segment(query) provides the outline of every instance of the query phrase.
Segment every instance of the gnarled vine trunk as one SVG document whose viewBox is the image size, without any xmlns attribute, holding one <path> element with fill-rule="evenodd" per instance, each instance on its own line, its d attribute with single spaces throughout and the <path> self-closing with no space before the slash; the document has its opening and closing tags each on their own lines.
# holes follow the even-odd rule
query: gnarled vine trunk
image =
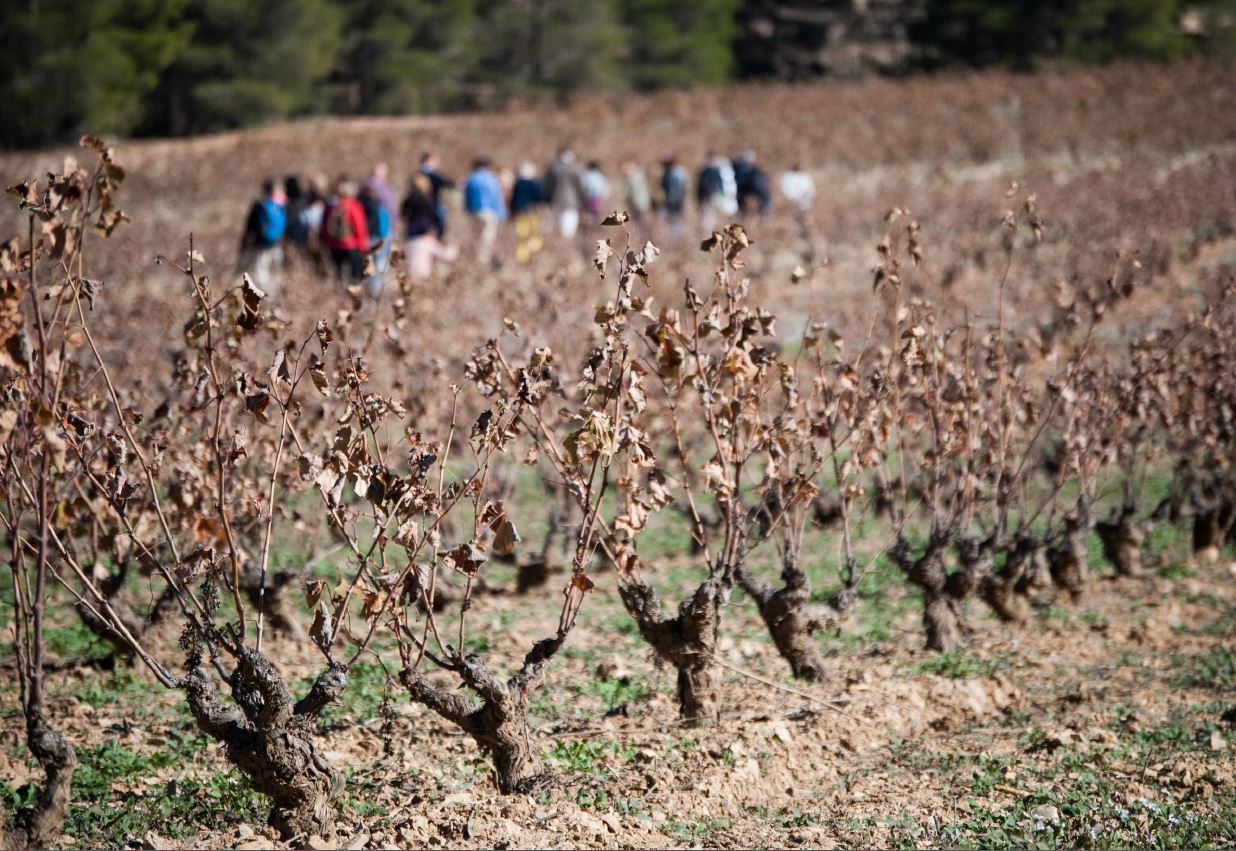
<svg viewBox="0 0 1236 851">
<path fill-rule="evenodd" d="M 328 832 L 333 821 L 333 804 L 341 784 L 317 752 L 310 735 L 314 717 L 343 691 L 347 683 L 346 667 L 334 664 L 320 675 L 308 695 L 295 704 L 282 677 L 262 655 L 248 648 L 241 649 L 230 687 L 236 705 L 228 705 L 220 701 L 213 676 L 202 665 L 193 669 L 183 682 L 189 706 L 200 728 L 224 745 L 229 760 L 249 777 L 255 790 L 271 798 L 272 806 L 269 822 L 285 840 Z"/>
<path fill-rule="evenodd" d="M 1105 558 L 1113 567 L 1117 575 L 1127 577 L 1139 576 L 1143 569 L 1141 548 L 1145 538 L 1145 528 L 1136 518 L 1136 507 L 1128 504 L 1121 506 L 1110 520 L 1097 522 L 1094 529 L 1101 541 Z"/>
<path fill-rule="evenodd" d="M 744 566 L 737 571 L 738 584 L 754 600 L 779 652 L 789 664 L 795 677 L 814 682 L 822 679 L 825 671 L 824 659 L 813 637 L 814 633 L 837 628 L 844 621 L 858 596 L 853 588 L 845 588 L 826 603 L 812 603 L 810 583 L 807 575 L 787 559 L 782 570 L 783 587 L 777 588 L 754 577 Z"/>
<path fill-rule="evenodd" d="M 75 751 L 62 734 L 50 726 L 39 709 L 28 712 L 26 744 L 44 772 L 44 780 L 35 803 L 18 811 L 14 820 L 14 827 L 0 832 L 0 839 L 6 849 L 47 848 L 56 840 L 67 817 L 71 799 L 71 783 L 78 761 Z"/>
<path fill-rule="evenodd" d="M 532 748 L 526 713 L 528 694 L 543 678 L 544 664 L 562 644 L 562 637 L 539 641 L 527 655 L 519 673 L 505 682 L 486 669 L 479 656 L 468 654 L 456 669 L 464 683 L 482 699 L 479 705 L 459 692 L 431 684 L 415 667 L 402 670 L 401 678 L 412 699 L 459 726 L 492 758 L 495 772 L 495 783 L 502 794 L 528 793 L 545 784 L 549 778 Z"/>
<path fill-rule="evenodd" d="M 1229 532 L 1236 526 L 1236 503 L 1225 500 L 1208 503 L 1205 507 L 1199 507 L 1194 516 L 1192 532 L 1192 548 L 1194 553 L 1210 561 L 1217 560 L 1221 549 L 1228 537 Z"/>
<path fill-rule="evenodd" d="M 1090 531 L 1089 512 L 1085 506 L 1081 506 L 1066 518 L 1060 542 L 1048 551 L 1048 559 L 1051 577 L 1055 585 L 1069 594 L 1071 599 L 1077 600 L 1082 594 L 1088 581 L 1088 539 Z"/>
<path fill-rule="evenodd" d="M 1041 577 L 1045 569 L 1043 545 L 1037 539 L 1027 536 L 1019 539 L 1007 550 L 1003 565 L 993 570 L 980 579 L 978 591 L 980 597 L 1003 622 L 1016 624 L 1024 623 L 1030 615 L 1029 592 L 1043 581 Z"/>
<path fill-rule="evenodd" d="M 915 559 L 910 556 L 908 544 L 900 539 L 890 552 L 890 556 L 911 582 L 922 590 L 924 597 L 923 621 L 928 649 L 943 652 L 955 652 L 961 645 L 961 621 L 958 600 L 950 593 L 949 576 L 944 563 L 944 539 L 938 538 L 930 541 L 922 555 Z"/>
<path fill-rule="evenodd" d="M 717 716 L 715 686 L 711 668 L 718 636 L 720 609 L 726 592 L 720 578 L 713 576 L 703 582 L 691 596 L 682 602 L 675 617 L 666 617 L 663 605 L 655 590 L 641 580 L 631 580 L 619 586 L 619 593 L 627 610 L 635 620 L 642 636 L 653 648 L 660 659 L 673 665 L 677 672 L 677 693 L 681 720 L 688 726 L 698 726 Z"/>
</svg>

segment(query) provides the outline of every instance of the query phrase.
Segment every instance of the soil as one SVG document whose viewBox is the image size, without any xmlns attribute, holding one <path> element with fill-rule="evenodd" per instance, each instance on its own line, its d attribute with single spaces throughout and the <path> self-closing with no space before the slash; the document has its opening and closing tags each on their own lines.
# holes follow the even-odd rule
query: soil
<svg viewBox="0 0 1236 851">
<path fill-rule="evenodd" d="M 1232 822 L 1231 799 L 1215 795 L 1233 780 L 1232 730 L 1220 721 L 1221 707 L 1236 704 L 1234 682 L 1187 680 L 1190 662 L 1230 648 L 1236 627 L 1236 563 L 1187 567 L 1185 577 L 1094 578 L 1082 602 L 1043 608 L 1023 627 L 1010 629 L 971 604 L 965 653 L 944 657 L 924 652 L 917 604 L 897 588 L 882 609 L 895 611 L 889 641 L 864 638 L 871 613 L 845 626 L 840 637 L 820 639 L 830 667 L 818 685 L 791 680 L 749 599 L 738 595 L 728 609 L 718 652 L 721 717 L 717 725 L 685 730 L 678 721 L 672 668 L 658 666 L 623 620 L 611 576 L 602 576 L 590 605 L 596 629 L 578 631 L 550 668 L 543 701 L 532 701 L 533 746 L 557 775 L 552 786 L 531 795 L 502 796 L 492 787 L 489 764 L 472 741 L 393 687 L 386 715 L 355 713 L 315 742 L 321 755 L 347 778 L 335 835 L 308 838 L 309 847 L 658 847 L 883 846 L 938 842 L 940 829 L 980 811 L 1002 812 L 1042 790 L 1030 779 L 1071 753 L 1091 754 L 1118 778 L 1128 801 L 1174 799 Z M 52 711 L 68 728 L 80 753 L 109 742 L 137 753 L 157 752 L 184 724 L 183 704 L 153 685 L 138 694 L 147 718 L 131 724 L 125 695 L 97 706 L 74 696 L 83 684 L 107 675 L 80 665 L 54 673 Z M 473 615 L 479 624 L 511 624 L 505 632 L 492 631 L 491 662 L 512 666 L 522 647 L 554 624 L 556 596 L 546 591 L 534 613 L 527 597 L 502 594 L 481 597 Z M 174 791 L 226 767 L 218 745 L 207 744 L 190 759 L 113 783 L 105 810 Z M 261 822 L 229 824 L 221 822 L 178 840 L 152 833 L 127 838 L 133 847 L 285 848 Z M 1182 715 L 1195 725 L 1196 746 L 1173 747 L 1137 765 L 1122 756 L 1130 742 Z M 1003 759 L 1012 766 L 980 797 L 968 786 L 968 765 Z M 608 708 L 594 683 L 645 683 L 648 694 Z M 290 643 L 276 648 L 286 675 L 312 677 L 314 660 Z M 31 774 L 30 765 L 5 747 L 0 772 L 15 787 Z M 2 735 L 7 746 L 20 737 L 10 715 Z M 573 743 L 590 743 L 589 759 L 571 757 Z"/>
</svg>

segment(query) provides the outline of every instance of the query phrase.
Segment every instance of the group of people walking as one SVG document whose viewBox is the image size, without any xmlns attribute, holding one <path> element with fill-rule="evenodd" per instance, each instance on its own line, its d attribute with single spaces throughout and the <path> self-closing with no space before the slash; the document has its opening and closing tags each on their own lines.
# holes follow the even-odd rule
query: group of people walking
<svg viewBox="0 0 1236 851">
<path fill-rule="evenodd" d="M 260 196 L 251 205 L 242 238 L 239 265 L 264 292 L 277 292 L 290 253 L 349 284 L 358 283 L 374 298 L 380 293 L 394 240 L 401 239 L 407 274 L 414 280 L 430 277 L 437 263 L 456 260 L 459 247 L 446 241 L 448 212 L 443 196 L 457 184 L 441 172 L 437 153 L 424 153 L 401 199 L 390 178 L 388 165 L 380 162 L 360 184 L 343 175 L 329 186 L 320 178 L 304 182 L 296 176 L 264 182 Z M 581 163 L 569 147 L 563 147 L 540 173 L 532 162 L 522 162 L 515 171 L 495 168 L 487 158 L 478 158 L 462 183 L 462 206 L 468 217 L 476 259 L 483 264 L 495 263 L 497 238 L 508 220 L 513 225 L 515 261 L 525 264 L 553 235 L 572 241 L 583 228 L 591 230 L 610 209 L 625 209 L 636 223 L 658 214 L 665 220 L 671 242 L 686 235 L 685 216 L 691 189 L 690 173 L 673 156 L 661 159 L 660 197 L 656 203 L 647 173 L 636 161 L 622 162 L 620 199 L 598 161 Z M 772 181 L 749 150 L 731 159 L 710 151 L 695 177 L 695 199 L 704 231 L 741 212 L 763 216 L 773 204 Z M 780 188 L 803 230 L 816 190 L 812 176 L 796 165 L 781 176 Z"/>
</svg>

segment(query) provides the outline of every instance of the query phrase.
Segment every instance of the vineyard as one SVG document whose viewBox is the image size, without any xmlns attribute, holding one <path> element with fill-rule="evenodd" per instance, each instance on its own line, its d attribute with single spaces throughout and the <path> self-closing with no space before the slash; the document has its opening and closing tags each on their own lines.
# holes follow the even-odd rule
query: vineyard
<svg viewBox="0 0 1236 851">
<path fill-rule="evenodd" d="M 4 847 L 1209 847 L 1236 844 L 1236 142 L 1236 80 L 1226 65 L 1183 63 L 670 94 L 482 116 L 314 121 L 181 141 L 114 142 L 86 136 L 76 149 L 0 156 L 7 203 L 0 217 L 0 513 L 11 576 L 1 590 Z M 782 209 L 682 240 L 617 208 L 587 230 L 587 247 L 554 242 L 527 263 L 459 261 L 436 280 L 411 282 L 394 261 L 379 299 L 295 269 L 277 294 L 234 272 L 239 216 L 262 177 L 304 170 L 358 174 L 378 159 L 409 173 L 420 149 L 436 148 L 457 173 L 472 156 L 546 161 L 563 139 L 609 163 L 754 146 L 765 163 L 804 162 L 822 190 L 805 228 Z"/>
</svg>

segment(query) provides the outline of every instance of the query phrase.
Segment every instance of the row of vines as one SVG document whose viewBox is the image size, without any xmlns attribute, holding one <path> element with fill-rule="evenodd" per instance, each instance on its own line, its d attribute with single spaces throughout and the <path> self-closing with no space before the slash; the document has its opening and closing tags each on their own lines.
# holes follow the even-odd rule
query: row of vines
<svg viewBox="0 0 1236 851">
<path fill-rule="evenodd" d="M 376 657 L 413 700 L 455 724 L 491 757 L 498 792 L 523 794 L 553 782 L 532 746 L 525 708 L 572 632 L 590 629 L 588 596 L 613 587 L 652 653 L 675 672 L 682 723 L 704 725 L 716 718 L 718 646 L 732 594 L 749 595 L 792 675 L 811 681 L 828 676 L 820 640 L 850 616 L 866 575 L 886 558 L 921 592 L 923 637 L 930 650 L 952 652 L 966 641 L 968 600 L 1019 626 L 1036 606 L 1085 594 L 1092 533 L 1116 576 L 1137 575 L 1147 534 L 1156 523 L 1191 523 L 1195 551 L 1212 556 L 1235 532 L 1236 315 L 1226 288 L 1152 328 L 1115 329 L 1108 319 L 1139 281 L 1137 257 L 1121 257 L 1102 281 L 1057 292 L 1050 322 L 1009 328 L 1003 304 L 1016 253 L 1044 233 L 1033 197 L 1019 197 L 1005 219 L 1003 273 L 992 285 L 990 320 L 948 319 L 904 284 L 922 257 L 918 225 L 903 210 L 890 213 L 874 276 L 868 334 L 850 338 L 815 320 L 798 339 L 778 338 L 775 315 L 756 302 L 743 269 L 748 234 L 734 224 L 702 243 L 716 264 L 712 279 L 683 285 L 675 305 L 654 303 L 649 284 L 660 250 L 632 243 L 624 213 L 605 219 L 616 237 L 598 242 L 594 266 L 611 296 L 597 308 L 583 358 L 567 363 L 557 352 L 579 344 L 537 345 L 514 324 L 476 347 L 461 375 L 420 380 L 415 401 L 386 393 L 366 358 L 362 314 L 302 326 L 267 309 L 265 295 L 246 279 L 215 281 L 195 247 L 159 259 L 183 309 L 182 337 L 159 380 L 129 382 L 110 364 L 95 316 L 109 289 L 90 275 L 90 246 L 126 224 L 116 196 L 125 174 L 103 141 L 83 139 L 91 161 L 13 188 L 29 228 L 0 247 L 0 508 L 12 583 L 10 623 L 27 747 L 46 773 L 37 801 L 9 819 L 9 847 L 46 847 L 65 819 L 76 759 L 72 738 L 47 711 L 44 628 L 63 605 L 125 658 L 183 697 L 197 725 L 271 803 L 270 823 L 289 841 L 329 829 L 339 788 L 313 720 L 348 688 L 349 667 Z M 516 563 L 521 592 L 562 582 L 558 627 L 534 642 L 512 672 L 467 649 L 470 608 L 487 585 L 487 563 Z M 661 599 L 641 543 L 660 514 L 686 525 L 699 584 L 680 601 Z M 276 565 L 277 547 L 307 530 L 326 530 L 335 545 L 333 578 Z M 321 671 L 307 692 L 297 695 L 272 656 L 273 634 L 314 647 Z M 835 594 L 818 594 L 805 541 L 823 527 L 835 536 Z M 533 506 L 514 498 L 515 481 L 531 468 L 545 493 Z M 523 541 L 519 528 L 545 529 L 543 541 Z M 312 615 L 307 629 L 295 613 L 302 595 Z M 158 638 L 171 622 L 179 645 Z"/>
</svg>

